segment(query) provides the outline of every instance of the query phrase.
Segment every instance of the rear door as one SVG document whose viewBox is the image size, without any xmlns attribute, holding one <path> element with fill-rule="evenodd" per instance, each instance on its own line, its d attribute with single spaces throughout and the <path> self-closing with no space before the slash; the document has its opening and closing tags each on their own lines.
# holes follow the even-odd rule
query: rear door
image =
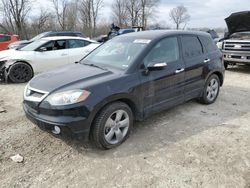
<svg viewBox="0 0 250 188">
<path fill-rule="evenodd" d="M 196 35 L 185 35 L 181 37 L 182 45 L 183 56 L 186 68 L 185 71 L 185 89 L 184 87 L 185 100 L 189 100 L 193 98 L 198 97 L 203 89 L 204 84 L 204 80 L 203 75 L 204 69 L 209 60 L 210 59 L 206 59 L 206 56 L 205 56 L 203 47 L 200 40 L 199 39 Z"/>
<path fill-rule="evenodd" d="M 144 65 L 146 68 L 148 64 L 154 62 L 167 63 L 167 66 L 161 70 L 150 71 L 146 75 L 142 73 L 142 77 L 141 77 L 144 93 L 142 94 L 144 98 L 144 110 L 146 115 L 152 112 L 156 112 L 170 107 L 183 102 L 184 98 L 183 94 L 184 86 L 184 73 L 185 68 L 184 63 L 180 55 L 180 50 L 179 46 L 178 37 L 170 37 L 163 39 L 156 44 L 145 58 L 144 61 Z"/>
</svg>

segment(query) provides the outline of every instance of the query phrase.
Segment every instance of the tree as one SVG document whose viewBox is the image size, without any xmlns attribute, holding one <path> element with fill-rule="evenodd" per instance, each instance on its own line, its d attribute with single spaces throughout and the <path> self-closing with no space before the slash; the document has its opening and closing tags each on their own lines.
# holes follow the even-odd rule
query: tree
<svg viewBox="0 0 250 188">
<path fill-rule="evenodd" d="M 27 38 L 27 35 L 25 31 L 25 28 L 28 15 L 31 9 L 30 3 L 31 4 L 30 0 L 1 0 L 1 12 L 3 16 L 3 20 L 0 26 L 2 29 L 9 33 L 14 33 L 18 34 L 20 38 Z"/>
<path fill-rule="evenodd" d="M 95 36 L 96 32 L 97 22 L 100 10 L 102 9 L 103 5 L 103 0 L 83 0 L 79 1 L 79 7 L 80 19 L 83 25 L 85 30 L 88 34 L 90 38 L 91 37 Z"/>
<path fill-rule="evenodd" d="M 51 1 L 53 4 L 55 12 L 56 17 L 59 24 L 62 30 L 65 30 L 66 28 L 66 12 L 68 5 L 68 0 L 51 0 Z"/>
<path fill-rule="evenodd" d="M 145 28 L 147 28 L 148 20 L 152 17 L 154 8 L 158 5 L 159 1 L 160 0 L 115 0 L 113 4 L 112 5 L 113 15 L 113 19 L 120 27 L 127 26 L 128 24 L 132 26 L 141 26 Z"/>
<path fill-rule="evenodd" d="M 141 0 L 141 26 L 145 28 L 147 28 L 147 24 L 148 20 L 152 14 L 155 7 L 159 4 L 159 0 Z"/>
<path fill-rule="evenodd" d="M 113 4 L 112 4 L 113 20 L 116 24 L 118 24 L 119 27 L 123 27 L 128 25 L 128 13 L 126 5 L 126 2 L 128 1 L 124 0 L 115 0 Z"/>
<path fill-rule="evenodd" d="M 129 17 L 131 26 L 135 26 L 139 25 L 139 19 L 141 11 L 141 1 L 139 0 L 128 0 L 126 4 L 126 8 L 128 12 Z"/>
<path fill-rule="evenodd" d="M 32 18 L 32 20 L 31 25 L 34 30 L 35 30 L 35 34 L 38 34 L 47 30 L 50 29 L 49 26 L 49 21 L 51 20 L 52 14 L 46 10 L 45 11 L 42 7 L 40 10 L 40 14 L 39 14 L 35 17 Z"/>
<path fill-rule="evenodd" d="M 183 23 L 187 24 L 187 23 L 190 19 L 190 15 L 188 13 L 187 9 L 182 5 L 181 5 L 174 8 L 171 10 L 169 15 L 171 20 L 176 24 L 176 28 L 177 30 L 179 29 L 181 24 Z"/>
</svg>

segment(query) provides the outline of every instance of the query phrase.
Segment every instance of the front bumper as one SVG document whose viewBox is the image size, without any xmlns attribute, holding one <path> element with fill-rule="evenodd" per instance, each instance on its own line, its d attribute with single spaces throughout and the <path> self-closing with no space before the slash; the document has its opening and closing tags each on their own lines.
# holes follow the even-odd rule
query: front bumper
<svg viewBox="0 0 250 188">
<path fill-rule="evenodd" d="M 227 51 L 224 50 L 223 53 L 224 57 L 224 61 L 239 63 L 246 64 L 250 64 L 250 51 L 249 53 L 243 52 Z"/>
<path fill-rule="evenodd" d="M 0 64 L 0 81 L 5 81 L 6 79 L 6 69 L 4 64 Z"/>
<path fill-rule="evenodd" d="M 69 136 L 73 138 L 88 140 L 89 136 L 90 127 L 91 123 L 89 121 L 86 117 L 80 117 L 66 116 L 68 115 L 62 116 L 50 116 L 45 114 L 41 114 L 39 113 L 28 105 L 27 104 L 26 102 L 23 102 L 23 108 L 27 118 L 32 122 L 38 126 L 40 128 L 49 132 L 52 132 L 55 128 L 55 126 L 59 127 L 61 130 L 60 134 Z"/>
</svg>

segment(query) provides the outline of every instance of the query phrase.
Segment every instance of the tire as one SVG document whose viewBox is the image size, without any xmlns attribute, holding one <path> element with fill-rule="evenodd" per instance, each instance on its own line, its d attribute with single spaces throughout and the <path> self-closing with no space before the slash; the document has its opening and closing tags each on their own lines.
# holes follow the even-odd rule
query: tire
<svg viewBox="0 0 250 188">
<path fill-rule="evenodd" d="M 227 71 L 228 68 L 229 63 L 228 62 L 224 62 L 224 66 Z"/>
<path fill-rule="evenodd" d="M 22 62 L 18 62 L 14 64 L 9 68 L 8 75 L 10 80 L 15 83 L 23 83 L 27 82 L 32 79 L 33 75 L 33 71 L 31 67 L 27 64 Z"/>
<path fill-rule="evenodd" d="M 204 104 L 211 104 L 215 102 L 219 94 L 220 88 L 220 80 L 217 75 L 214 74 L 212 75 L 207 79 L 203 92 L 201 99 L 200 97 L 200 102 Z"/>
<path fill-rule="evenodd" d="M 91 132 L 91 137 L 93 142 L 98 148 L 105 149 L 109 149 L 114 148 L 118 146 L 124 142 L 128 137 L 132 128 L 134 119 L 133 114 L 130 108 L 127 104 L 120 102 L 114 102 L 103 108 L 99 114 L 97 116 L 94 121 Z"/>
</svg>

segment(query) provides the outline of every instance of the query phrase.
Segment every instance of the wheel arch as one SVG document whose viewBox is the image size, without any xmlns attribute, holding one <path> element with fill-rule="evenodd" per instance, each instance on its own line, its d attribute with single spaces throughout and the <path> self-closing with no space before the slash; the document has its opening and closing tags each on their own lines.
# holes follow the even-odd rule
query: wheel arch
<svg viewBox="0 0 250 188">
<path fill-rule="evenodd" d="M 206 80 L 212 75 L 214 74 L 217 75 L 220 81 L 220 86 L 222 86 L 224 82 L 224 76 L 222 72 L 218 71 L 214 71 L 209 74 L 208 75 L 206 78 Z"/>
<path fill-rule="evenodd" d="M 141 111 L 139 106 L 137 102 L 131 98 L 127 96 L 126 98 L 124 95 L 114 95 L 116 96 L 107 97 L 109 98 L 105 99 L 95 107 L 94 113 L 92 115 L 90 119 L 90 129 L 89 133 L 91 132 L 93 125 L 94 122 L 97 117 L 100 113 L 102 109 L 103 109 L 107 106 L 113 103 L 118 102 L 122 102 L 128 105 L 130 108 L 133 114 L 135 120 L 142 120 L 143 118 L 143 113 Z"/>
<path fill-rule="evenodd" d="M 12 62 L 12 64 L 8 66 L 8 71 L 9 71 L 10 67 L 16 64 L 17 63 L 23 63 L 27 65 L 32 69 L 32 73 L 33 75 L 31 76 L 34 76 L 34 70 L 30 63 L 26 62 L 28 61 L 22 60 L 15 60 L 13 64 Z M 8 72 L 8 73 L 9 73 L 9 72 Z"/>
</svg>

